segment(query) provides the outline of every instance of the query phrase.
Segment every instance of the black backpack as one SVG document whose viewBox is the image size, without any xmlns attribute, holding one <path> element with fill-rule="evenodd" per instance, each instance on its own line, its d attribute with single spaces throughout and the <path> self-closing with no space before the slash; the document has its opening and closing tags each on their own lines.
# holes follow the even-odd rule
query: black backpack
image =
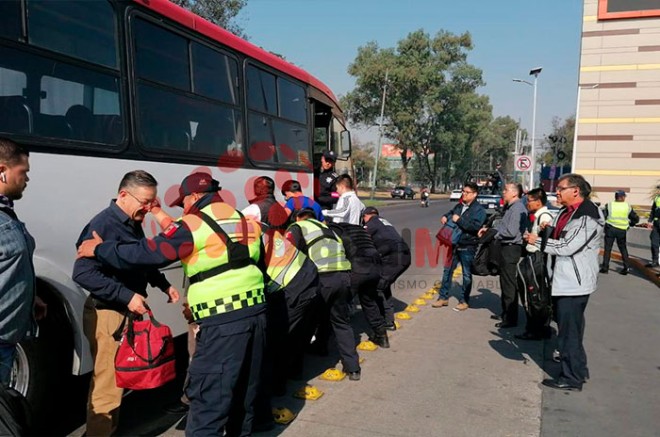
<svg viewBox="0 0 660 437">
<path fill-rule="evenodd" d="M 501 247 L 501 241 L 494 238 L 497 233 L 494 228 L 495 222 L 501 220 L 502 216 L 498 213 L 492 215 L 484 226 L 488 228 L 485 234 L 479 239 L 479 243 L 475 257 L 473 261 L 471 272 L 475 275 L 480 276 L 495 276 L 499 275 L 499 270 Z"/>
<path fill-rule="evenodd" d="M 30 434 L 30 409 L 26 399 L 17 391 L 11 388 L 6 388 L 0 382 L 0 435 L 25 436 Z"/>
</svg>

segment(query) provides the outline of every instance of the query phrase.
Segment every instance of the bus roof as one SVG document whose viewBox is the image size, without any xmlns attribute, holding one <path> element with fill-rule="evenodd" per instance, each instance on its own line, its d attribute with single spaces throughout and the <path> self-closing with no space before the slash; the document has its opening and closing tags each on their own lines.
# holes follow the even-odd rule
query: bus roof
<svg viewBox="0 0 660 437">
<path fill-rule="evenodd" d="M 218 26 L 167 0 L 133 0 L 136 2 L 186 27 L 196 31 L 235 50 L 289 75 L 316 88 L 323 93 L 339 106 L 337 99 L 332 91 L 322 82 L 307 72 L 266 51 Z"/>
</svg>

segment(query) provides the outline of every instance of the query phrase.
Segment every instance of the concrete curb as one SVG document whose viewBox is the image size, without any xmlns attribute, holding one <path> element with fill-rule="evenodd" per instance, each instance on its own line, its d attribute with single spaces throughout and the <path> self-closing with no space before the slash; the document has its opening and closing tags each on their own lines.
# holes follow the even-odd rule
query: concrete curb
<svg viewBox="0 0 660 437">
<path fill-rule="evenodd" d="M 660 277 L 658 276 L 659 272 L 651 268 L 645 267 L 647 261 L 634 256 L 629 256 L 629 259 L 631 266 L 643 274 L 650 281 L 660 288 Z M 613 251 L 611 253 L 611 258 L 620 261 L 623 259 L 620 253 Z M 599 254 L 603 255 L 605 250 L 601 249 Z"/>
</svg>

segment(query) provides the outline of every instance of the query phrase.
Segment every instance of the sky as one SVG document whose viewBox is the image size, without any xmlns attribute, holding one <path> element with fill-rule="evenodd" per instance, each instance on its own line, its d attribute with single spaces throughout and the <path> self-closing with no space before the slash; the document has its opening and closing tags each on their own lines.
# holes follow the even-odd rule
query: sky
<svg viewBox="0 0 660 437">
<path fill-rule="evenodd" d="M 519 121 L 531 136 L 532 126 L 533 88 L 523 83 L 512 82 L 513 77 L 533 82 L 529 72 L 532 68 L 543 67 L 537 83 L 537 140 L 550 133 L 552 117 L 565 118 L 575 114 L 582 19 L 583 0 L 249 0 L 237 18 L 237 23 L 243 27 L 251 42 L 266 49 L 283 55 L 290 61 L 303 68 L 329 86 L 338 97 L 354 88 L 354 80 L 347 72 L 348 65 L 355 59 L 358 47 L 375 40 L 381 48 L 393 47 L 411 32 L 421 29 L 433 35 L 442 29 L 458 34 L 468 31 L 472 36 L 474 48 L 468 56 L 468 62 L 482 69 L 486 85 L 478 91 L 489 96 L 495 116 L 510 116 Z M 378 128 L 372 127 L 366 131 L 353 127 L 352 132 L 365 141 L 375 141 Z"/>
</svg>

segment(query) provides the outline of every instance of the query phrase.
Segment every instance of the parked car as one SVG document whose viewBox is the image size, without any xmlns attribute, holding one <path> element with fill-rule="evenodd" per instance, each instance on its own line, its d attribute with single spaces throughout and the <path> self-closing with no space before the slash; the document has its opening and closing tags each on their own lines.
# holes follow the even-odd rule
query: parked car
<svg viewBox="0 0 660 437">
<path fill-rule="evenodd" d="M 461 199 L 462 195 L 462 191 L 461 189 L 457 189 L 451 191 L 449 198 L 450 201 L 458 201 Z"/>
<path fill-rule="evenodd" d="M 409 186 L 396 186 L 391 192 L 391 197 L 394 198 L 398 197 L 402 199 L 408 198 L 410 199 L 414 199 L 416 192 Z"/>
<path fill-rule="evenodd" d="M 477 195 L 476 201 L 480 204 L 486 209 L 487 215 L 491 216 L 490 215 L 498 211 L 503 204 L 502 196 L 498 194 L 481 194 L 481 192 Z"/>
</svg>

